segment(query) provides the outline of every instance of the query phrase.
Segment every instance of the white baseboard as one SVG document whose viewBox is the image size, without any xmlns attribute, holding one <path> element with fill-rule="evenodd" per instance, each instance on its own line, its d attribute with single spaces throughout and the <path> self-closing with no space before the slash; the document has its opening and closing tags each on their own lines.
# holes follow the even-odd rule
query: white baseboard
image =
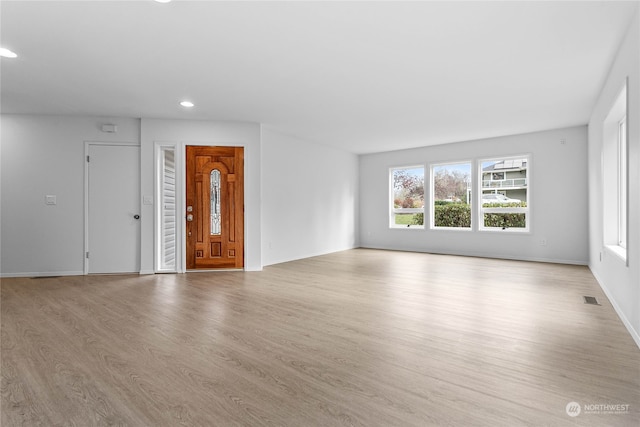
<svg viewBox="0 0 640 427">
<path fill-rule="evenodd" d="M 272 260 L 267 263 L 263 264 L 263 267 L 279 264 L 287 262 L 293 261 L 320 256 L 326 255 L 358 248 L 360 246 L 348 246 L 350 247 L 339 248 L 320 251 L 314 252 L 310 252 L 293 257 L 289 258 L 279 258 Z M 246 271 L 251 271 L 250 269 Z"/>
<path fill-rule="evenodd" d="M 84 271 L 58 271 L 54 272 L 32 272 L 10 273 L 1 273 L 0 277 L 5 278 L 33 277 L 41 277 L 64 276 L 71 276 L 84 275 Z"/>
<path fill-rule="evenodd" d="M 411 249 L 379 246 L 369 245 L 365 246 L 361 246 L 362 249 L 374 249 L 409 252 L 425 253 L 441 255 L 446 255 L 496 259 L 501 259 L 517 261 L 565 264 L 587 266 L 587 262 L 579 260 L 570 260 L 550 258 L 513 256 L 505 254 L 488 254 L 484 252 L 466 251 L 446 251 L 422 249 Z"/>
<path fill-rule="evenodd" d="M 593 269 L 592 270 L 590 265 L 589 268 L 594 277 L 612 305 L 617 314 L 632 337 L 638 347 L 640 348 L 640 334 L 636 331 L 631 323 L 627 318 L 608 289 L 603 285 L 603 281 L 601 279 Z"/>
</svg>

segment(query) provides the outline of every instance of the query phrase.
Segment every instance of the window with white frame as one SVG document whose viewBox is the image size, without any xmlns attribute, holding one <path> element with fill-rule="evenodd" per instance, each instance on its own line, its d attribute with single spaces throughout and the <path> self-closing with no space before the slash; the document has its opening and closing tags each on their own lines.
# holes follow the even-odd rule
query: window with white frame
<svg viewBox="0 0 640 427">
<path fill-rule="evenodd" d="M 618 198 L 619 202 L 618 207 L 618 245 L 626 250 L 627 244 L 627 160 L 627 135 L 626 116 L 621 119 L 618 128 Z"/>
<path fill-rule="evenodd" d="M 471 185 L 471 162 L 461 163 L 439 164 L 431 166 L 431 228 L 471 229 L 471 208 L 472 196 Z"/>
<path fill-rule="evenodd" d="M 627 212 L 628 192 L 628 158 L 627 135 L 628 130 L 627 103 L 627 88 L 626 83 L 615 100 L 603 124 L 603 142 L 602 165 L 603 191 L 603 219 L 604 245 L 617 255 L 626 261 L 628 210 Z"/>
<path fill-rule="evenodd" d="M 390 227 L 395 228 L 423 228 L 424 224 L 424 166 L 407 166 L 409 167 L 391 168 L 390 173 Z"/>
<path fill-rule="evenodd" d="M 479 170 L 479 196 L 480 200 L 479 217 L 479 229 L 483 230 L 518 231 L 529 231 L 529 196 L 530 182 L 529 178 L 530 170 L 530 155 L 505 157 L 481 160 L 478 162 Z"/>
</svg>

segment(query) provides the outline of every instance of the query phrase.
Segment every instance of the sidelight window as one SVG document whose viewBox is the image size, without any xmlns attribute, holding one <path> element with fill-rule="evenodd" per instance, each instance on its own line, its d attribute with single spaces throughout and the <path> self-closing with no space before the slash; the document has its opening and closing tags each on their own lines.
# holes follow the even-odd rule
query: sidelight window
<svg viewBox="0 0 640 427">
<path fill-rule="evenodd" d="M 158 271 L 176 271 L 177 263 L 177 249 L 178 245 L 177 232 L 176 191 L 176 164 L 175 147 L 164 146 L 159 148 L 158 155 L 158 195 L 159 203 L 157 212 L 159 216 L 157 259 L 156 263 Z"/>
</svg>

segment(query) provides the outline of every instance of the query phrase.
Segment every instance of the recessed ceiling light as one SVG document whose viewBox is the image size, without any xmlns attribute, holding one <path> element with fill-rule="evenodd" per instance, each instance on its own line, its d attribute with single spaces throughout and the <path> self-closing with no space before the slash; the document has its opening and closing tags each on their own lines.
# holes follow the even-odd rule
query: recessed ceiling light
<svg viewBox="0 0 640 427">
<path fill-rule="evenodd" d="M 194 107 L 194 104 L 190 101 L 184 101 L 180 102 L 180 104 L 181 106 L 189 108 Z"/>
<path fill-rule="evenodd" d="M 10 50 L 5 48 L 0 48 L 0 55 L 1 57 L 12 58 L 16 58 L 17 56 L 17 54 Z"/>
<path fill-rule="evenodd" d="M 156 2 L 161 3 L 168 3 L 172 1 L 170 0 L 155 0 Z"/>
</svg>

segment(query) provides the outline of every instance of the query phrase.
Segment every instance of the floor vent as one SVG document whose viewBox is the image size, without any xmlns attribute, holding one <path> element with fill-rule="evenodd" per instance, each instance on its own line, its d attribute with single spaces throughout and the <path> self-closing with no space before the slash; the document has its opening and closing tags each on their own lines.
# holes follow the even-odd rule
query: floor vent
<svg viewBox="0 0 640 427">
<path fill-rule="evenodd" d="M 591 296 L 583 296 L 584 300 L 585 303 L 588 304 L 596 305 L 600 305 L 595 297 Z"/>
<path fill-rule="evenodd" d="M 62 276 L 34 276 L 29 278 L 33 280 L 42 279 L 48 279 L 59 278 Z"/>
</svg>

